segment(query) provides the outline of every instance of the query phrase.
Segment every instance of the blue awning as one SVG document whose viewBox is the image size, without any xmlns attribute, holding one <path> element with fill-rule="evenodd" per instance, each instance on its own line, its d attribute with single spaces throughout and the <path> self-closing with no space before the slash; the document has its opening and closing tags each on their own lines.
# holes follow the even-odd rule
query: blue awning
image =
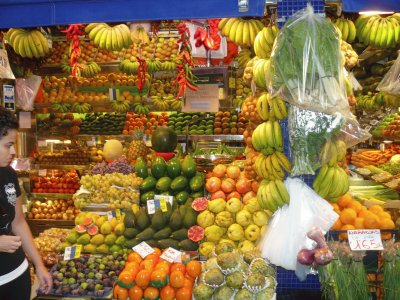
<svg viewBox="0 0 400 300">
<path fill-rule="evenodd" d="M 400 0 L 387 0 L 383 1 L 371 0 L 342 0 L 343 7 L 343 11 L 346 12 L 350 12 L 373 11 L 389 11 L 400 12 Z"/>
<path fill-rule="evenodd" d="M 259 17 L 264 15 L 265 0 L 249 0 L 245 1 L 231 0 L 113 0 L 35 0 L 0 0 L 0 28 L 46 26 L 72 24 L 78 23 L 140 21 L 147 20 L 199 19 L 225 17 L 246 16 L 254 16 Z M 239 3 L 245 3 L 248 2 L 248 10 L 243 12 L 239 11 Z"/>
</svg>

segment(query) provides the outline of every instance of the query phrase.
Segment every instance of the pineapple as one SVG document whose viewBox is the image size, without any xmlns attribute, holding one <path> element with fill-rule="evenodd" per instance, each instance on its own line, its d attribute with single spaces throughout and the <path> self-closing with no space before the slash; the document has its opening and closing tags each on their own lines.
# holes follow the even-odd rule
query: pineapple
<svg viewBox="0 0 400 300">
<path fill-rule="evenodd" d="M 127 157 L 128 161 L 133 161 L 137 159 L 138 157 L 142 157 L 146 159 L 146 156 L 148 152 L 148 149 L 143 140 L 143 136 L 144 134 L 143 130 L 135 130 L 133 134 L 133 139 L 129 146 Z"/>
</svg>

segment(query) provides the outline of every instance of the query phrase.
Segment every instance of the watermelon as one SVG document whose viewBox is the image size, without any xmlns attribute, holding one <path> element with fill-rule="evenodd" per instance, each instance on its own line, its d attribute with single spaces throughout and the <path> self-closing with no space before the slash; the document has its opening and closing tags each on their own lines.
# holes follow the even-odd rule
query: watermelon
<svg viewBox="0 0 400 300">
<path fill-rule="evenodd" d="M 170 152 L 174 151 L 177 145 L 177 136 L 174 130 L 170 128 L 164 126 L 160 126 L 153 132 L 151 140 L 152 146 L 153 149 L 157 152 Z"/>
</svg>

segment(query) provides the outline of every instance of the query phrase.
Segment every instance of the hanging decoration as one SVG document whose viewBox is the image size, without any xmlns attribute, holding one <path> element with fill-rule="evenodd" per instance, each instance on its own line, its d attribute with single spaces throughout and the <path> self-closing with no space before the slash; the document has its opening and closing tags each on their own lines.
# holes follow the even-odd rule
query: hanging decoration
<svg viewBox="0 0 400 300">
<path fill-rule="evenodd" d="M 139 57 L 136 57 L 137 61 L 138 61 L 139 65 L 137 72 L 138 79 L 137 81 L 137 85 L 138 91 L 142 91 L 144 85 L 146 80 L 147 65 L 145 60 Z"/>
<path fill-rule="evenodd" d="M 70 50 L 69 48 L 70 59 L 69 64 L 71 68 L 71 73 L 74 78 L 80 77 L 80 72 L 83 67 L 82 65 L 78 63 L 78 58 L 80 57 L 81 53 L 80 43 L 79 36 L 85 35 L 84 28 L 85 26 L 82 24 L 72 24 L 65 30 L 64 30 L 60 32 L 66 33 L 66 37 L 68 42 L 70 42 Z"/>
<path fill-rule="evenodd" d="M 220 19 L 210 19 L 209 18 L 207 27 L 210 29 L 208 31 L 206 28 L 200 27 L 197 28 L 195 33 L 193 37 L 194 37 L 195 41 L 195 46 L 198 47 L 204 46 L 206 50 L 218 50 L 220 47 L 221 41 L 221 37 L 218 33 L 219 29 L 218 30 L 218 25 L 220 21 Z"/>
</svg>

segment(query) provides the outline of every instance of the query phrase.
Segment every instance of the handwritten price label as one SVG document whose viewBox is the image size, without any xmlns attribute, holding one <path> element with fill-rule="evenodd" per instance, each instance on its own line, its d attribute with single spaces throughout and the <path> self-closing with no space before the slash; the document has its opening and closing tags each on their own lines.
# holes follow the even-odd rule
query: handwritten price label
<svg viewBox="0 0 400 300">
<path fill-rule="evenodd" d="M 64 260 L 69 260 L 79 258 L 81 253 L 82 247 L 82 245 L 73 245 L 75 246 L 66 247 L 64 251 Z"/>
<path fill-rule="evenodd" d="M 170 248 L 166 249 L 160 257 L 161 258 L 171 263 L 176 262 L 181 262 L 182 260 L 182 256 L 181 252 L 173 248 L 169 247 Z"/>
<path fill-rule="evenodd" d="M 120 209 L 116 209 L 116 210 L 109 211 L 107 212 L 107 216 L 108 220 L 111 220 L 113 218 L 117 218 L 115 219 L 120 220 L 121 218 L 121 213 Z"/>
<path fill-rule="evenodd" d="M 150 254 L 154 252 L 154 249 L 149 245 L 145 242 L 142 242 L 136 246 L 132 248 L 132 250 L 139 254 L 143 259 Z"/>
<path fill-rule="evenodd" d="M 347 230 L 349 245 L 351 250 L 355 251 L 376 250 L 384 250 L 381 238 L 380 229 L 374 229 L 372 230 Z"/>
</svg>

